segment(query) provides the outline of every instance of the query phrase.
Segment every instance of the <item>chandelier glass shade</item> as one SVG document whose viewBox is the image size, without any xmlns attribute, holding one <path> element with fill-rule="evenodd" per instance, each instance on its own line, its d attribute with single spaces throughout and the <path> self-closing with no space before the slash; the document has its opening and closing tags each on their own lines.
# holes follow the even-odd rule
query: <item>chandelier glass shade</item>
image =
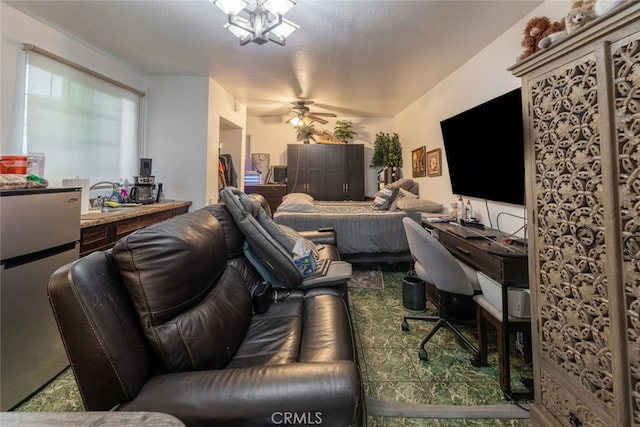
<svg viewBox="0 0 640 427">
<path fill-rule="evenodd" d="M 271 41 L 284 47 L 287 37 L 300 27 L 282 16 L 296 4 L 296 0 L 209 0 L 227 14 L 228 20 L 224 27 L 238 37 L 241 45 L 253 42 L 261 45 Z"/>
</svg>

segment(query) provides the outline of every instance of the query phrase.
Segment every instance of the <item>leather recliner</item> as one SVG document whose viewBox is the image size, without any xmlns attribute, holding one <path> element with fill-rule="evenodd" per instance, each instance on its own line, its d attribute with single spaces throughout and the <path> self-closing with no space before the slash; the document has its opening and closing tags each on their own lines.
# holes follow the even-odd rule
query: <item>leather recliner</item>
<svg viewBox="0 0 640 427">
<path fill-rule="evenodd" d="M 262 278 L 243 254 L 244 238 L 224 205 L 213 205 L 140 230 L 120 240 L 112 250 L 93 253 L 56 271 L 49 282 L 50 300 L 86 409 L 90 411 L 118 410 L 163 412 L 173 415 L 189 426 L 270 426 L 281 424 L 348 426 L 362 425 L 364 414 L 362 387 L 349 312 L 341 287 L 290 289 L 280 294 L 264 314 L 254 314 L 249 287 Z"/>
</svg>

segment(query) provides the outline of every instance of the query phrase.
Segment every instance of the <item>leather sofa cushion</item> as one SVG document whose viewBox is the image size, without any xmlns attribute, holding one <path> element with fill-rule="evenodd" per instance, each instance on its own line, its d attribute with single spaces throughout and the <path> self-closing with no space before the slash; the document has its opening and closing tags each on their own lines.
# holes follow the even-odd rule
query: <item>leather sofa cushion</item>
<svg viewBox="0 0 640 427">
<path fill-rule="evenodd" d="M 137 231 L 122 239 L 114 246 L 112 254 L 133 303 L 143 330 L 165 368 L 173 371 L 223 368 L 239 347 L 251 319 L 251 300 L 248 289 L 238 269 L 227 267 L 228 256 L 221 224 L 209 212 L 200 210 L 173 218 Z"/>
<path fill-rule="evenodd" d="M 221 224 L 224 234 L 229 258 L 232 259 L 243 255 L 243 245 L 245 240 L 244 236 L 238 227 L 226 206 L 222 204 L 214 204 L 203 208 L 216 218 Z"/>
<path fill-rule="evenodd" d="M 236 354 L 226 368 L 275 365 L 298 362 L 302 336 L 303 326 L 302 310 L 303 304 L 303 299 L 287 298 L 286 302 L 273 302 L 265 314 L 255 314 L 244 339 Z"/>
</svg>

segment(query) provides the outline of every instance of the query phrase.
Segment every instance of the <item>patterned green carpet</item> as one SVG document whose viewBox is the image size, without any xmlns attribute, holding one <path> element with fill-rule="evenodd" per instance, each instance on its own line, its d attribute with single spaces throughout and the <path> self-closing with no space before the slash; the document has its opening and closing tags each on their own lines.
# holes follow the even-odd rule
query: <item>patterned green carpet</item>
<svg viewBox="0 0 640 427">
<path fill-rule="evenodd" d="M 407 271 L 383 271 L 384 288 L 349 288 L 350 300 L 366 396 L 371 399 L 393 402 L 444 405 L 491 405 L 507 403 L 499 389 L 495 333 L 489 336 L 489 366 L 477 368 L 470 365 L 468 352 L 456 340 L 453 334 L 445 329 L 438 332 L 427 345 L 429 361 L 424 362 L 418 359 L 418 347 L 421 340 L 433 325 L 425 322 L 410 321 L 410 331 L 402 332 L 400 326 L 403 315 L 411 314 L 402 305 L 402 280 Z M 15 410 L 22 411 L 84 411 L 83 405 L 71 371 L 67 370 L 39 393 Z M 531 426 L 529 419 L 435 419 L 368 416 L 369 427 L 422 426 Z M 519 380 L 524 377 L 531 378 L 531 368 L 523 364 L 521 356 L 513 355 L 512 360 L 512 386 L 515 391 L 526 391 Z M 471 328 L 467 335 L 472 342 L 477 343 Z"/>
<path fill-rule="evenodd" d="M 418 356 L 419 343 L 434 324 L 420 321 L 410 321 L 410 331 L 403 332 L 400 327 L 403 316 L 413 314 L 402 306 L 402 279 L 407 275 L 405 271 L 384 271 L 384 290 L 350 288 L 350 300 L 367 398 L 393 402 L 440 405 L 495 405 L 507 403 L 499 387 L 495 331 L 489 335 L 489 354 L 487 367 L 473 367 L 469 361 L 469 352 L 456 339 L 450 331 L 442 329 L 430 340 L 426 347 L 429 357 L 427 362 L 421 361 Z M 368 416 L 369 427 L 422 426 L 531 426 L 529 419 L 429 419 Z M 511 357 L 512 368 L 511 373 L 513 391 L 526 392 L 520 378 L 531 378 L 531 367 L 525 366 L 519 354 Z M 466 328 L 464 334 L 477 345 L 473 328 Z"/>
</svg>

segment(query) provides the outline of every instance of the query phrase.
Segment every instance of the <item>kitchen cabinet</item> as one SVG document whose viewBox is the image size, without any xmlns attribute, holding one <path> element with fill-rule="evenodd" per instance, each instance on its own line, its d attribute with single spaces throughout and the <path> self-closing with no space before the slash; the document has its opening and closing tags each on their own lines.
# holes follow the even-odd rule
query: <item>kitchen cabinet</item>
<svg viewBox="0 0 640 427">
<path fill-rule="evenodd" d="M 360 144 L 289 144 L 287 151 L 287 193 L 302 192 L 309 194 L 318 200 L 364 200 L 364 145 Z"/>
<path fill-rule="evenodd" d="M 137 230 L 181 214 L 187 213 L 192 202 L 166 202 L 137 207 L 132 210 L 126 211 L 119 215 L 109 215 L 94 217 L 85 215 L 81 216 L 80 251 L 80 257 L 85 256 L 94 251 L 110 249 L 121 238 Z"/>
<path fill-rule="evenodd" d="M 613 12 L 590 23 L 581 30 L 512 67 L 511 71 L 522 80 L 525 127 L 525 147 L 529 243 L 529 264 L 533 329 L 535 401 L 531 407 L 531 420 L 535 426 L 640 426 L 640 115 L 640 2 L 628 2 Z"/>
</svg>

